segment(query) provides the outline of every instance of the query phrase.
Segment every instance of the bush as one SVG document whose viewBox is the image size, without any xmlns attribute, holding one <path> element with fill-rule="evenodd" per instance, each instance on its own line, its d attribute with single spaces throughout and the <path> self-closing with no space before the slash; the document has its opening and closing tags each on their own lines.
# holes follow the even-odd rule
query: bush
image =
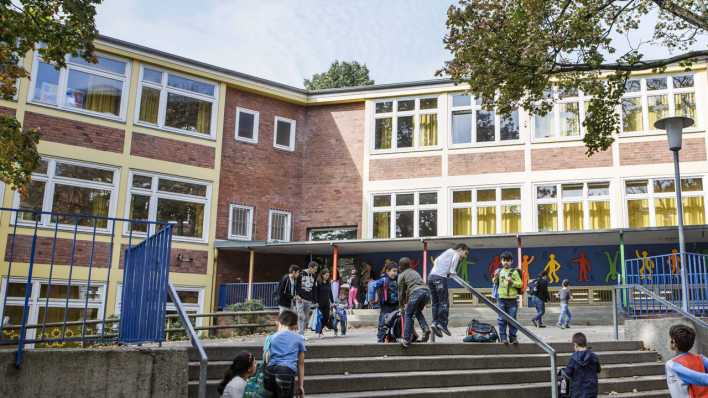
<svg viewBox="0 0 708 398">
<path fill-rule="evenodd" d="M 247 312 L 260 311 L 265 310 L 265 306 L 261 300 L 253 299 L 255 300 L 249 300 L 245 302 L 241 303 L 231 304 L 225 307 L 224 310 L 228 312 Z"/>
</svg>

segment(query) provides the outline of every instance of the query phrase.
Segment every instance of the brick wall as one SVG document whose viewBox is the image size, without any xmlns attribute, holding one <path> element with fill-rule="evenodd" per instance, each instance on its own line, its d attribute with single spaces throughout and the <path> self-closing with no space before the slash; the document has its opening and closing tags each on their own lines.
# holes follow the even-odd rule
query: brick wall
<svg viewBox="0 0 708 398">
<path fill-rule="evenodd" d="M 302 188 L 301 221 L 303 228 L 342 226 L 359 226 L 361 218 L 362 196 L 362 175 L 364 151 L 364 103 L 312 107 L 307 110 L 306 137 Z M 358 227 L 359 237 L 361 232 Z"/>
<path fill-rule="evenodd" d="M 255 227 L 253 238 L 259 240 L 267 239 L 268 212 L 271 207 L 292 212 L 293 240 L 302 240 L 305 236 L 301 221 L 303 161 L 304 149 L 307 132 L 305 121 L 306 115 L 304 107 L 266 97 L 229 88 L 226 95 L 222 153 L 216 234 L 218 239 L 225 239 L 228 233 L 229 207 L 230 203 L 239 203 L 255 207 L 254 220 Z M 243 107 L 259 112 L 259 137 L 256 145 L 235 140 L 235 127 L 236 107 Z M 296 135 L 295 152 L 274 149 L 274 116 L 280 116 L 296 120 Z"/>
<path fill-rule="evenodd" d="M 589 157 L 585 153 L 586 147 L 581 146 L 533 149 L 531 153 L 532 170 L 556 170 L 560 168 L 565 169 L 587 168 L 594 167 L 612 167 L 612 149 L 597 153 Z"/>
<path fill-rule="evenodd" d="M 620 143 L 620 165 L 627 165 L 650 164 L 659 163 L 669 163 L 673 162 L 673 154 L 668 148 L 666 139 L 653 141 L 624 143 Z M 706 160 L 705 142 L 703 138 L 689 138 L 682 141 L 682 148 L 680 152 L 680 159 L 682 162 L 687 161 L 701 161 Z"/>
<path fill-rule="evenodd" d="M 195 250 L 172 248 L 171 250 L 170 263 L 170 272 L 175 272 L 201 274 L 206 274 L 208 265 L 208 251 L 204 250 Z M 124 268 L 124 255 L 127 245 L 122 245 L 119 263 L 120 269 Z"/>
<path fill-rule="evenodd" d="M 12 244 L 12 234 L 7 236 L 7 247 L 5 255 L 5 261 L 12 261 L 16 263 L 29 263 L 31 254 L 32 240 L 32 235 L 17 235 L 14 244 L 14 250 Z M 54 265 L 68 265 L 72 264 L 72 260 L 73 240 L 58 238 L 54 250 Z M 52 260 L 53 243 L 54 239 L 50 237 L 38 237 L 35 250 L 35 263 L 44 264 L 50 264 Z M 87 266 L 91 263 L 92 247 L 92 240 L 77 240 L 73 260 L 73 264 L 79 266 Z M 93 249 L 93 267 L 108 267 L 109 255 L 109 243 L 103 242 L 95 242 L 95 246 Z"/>
<path fill-rule="evenodd" d="M 492 152 L 476 153 L 450 154 L 448 160 L 448 175 L 452 176 L 463 175 L 469 175 L 510 172 L 519 172 L 524 170 L 524 151 L 520 150 L 515 150 L 511 151 Z"/>
<path fill-rule="evenodd" d="M 119 153 L 123 151 L 124 138 L 124 134 L 122 130 L 71 120 L 44 115 L 31 112 L 25 112 L 24 128 L 39 128 L 42 140 L 94 149 Z"/>
<path fill-rule="evenodd" d="M 213 168 L 215 159 L 215 149 L 209 146 L 201 145 L 170 139 L 153 136 L 134 132 L 132 135 L 131 154 L 132 155 L 173 162 L 200 167 Z"/>
<path fill-rule="evenodd" d="M 307 256 L 280 255 L 270 254 L 256 254 L 254 260 L 254 282 L 270 282 L 279 281 L 282 276 L 287 273 L 290 265 L 295 264 L 304 267 L 308 260 Z M 236 251 L 220 250 L 217 264 L 217 289 L 220 284 L 225 283 L 244 283 L 248 282 L 249 261 L 249 253 L 245 252 Z"/>
<path fill-rule="evenodd" d="M 424 157 L 411 157 L 387 159 L 371 159 L 369 165 L 369 180 L 374 181 L 379 180 L 404 179 L 426 177 L 436 177 L 442 175 L 441 156 L 426 156 Z"/>
</svg>

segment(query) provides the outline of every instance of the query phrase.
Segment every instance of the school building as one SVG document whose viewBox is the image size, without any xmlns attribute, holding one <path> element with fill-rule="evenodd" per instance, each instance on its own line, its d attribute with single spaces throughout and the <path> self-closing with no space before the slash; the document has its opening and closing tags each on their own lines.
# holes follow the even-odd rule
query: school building
<svg viewBox="0 0 708 398">
<path fill-rule="evenodd" d="M 273 282 L 293 263 L 302 264 L 313 255 L 330 266 L 335 260 L 342 274 L 365 261 L 380 269 L 384 259 L 406 254 L 430 270 L 429 257 L 455 242 L 468 242 L 473 249 L 462 274 L 476 286 L 484 286 L 501 248 L 515 249 L 520 236 L 531 275 L 550 265 L 559 276 L 583 287 L 616 284 L 619 230 L 635 237 L 626 247 L 627 257 L 669 253 L 675 244 L 676 209 L 672 159 L 664 132 L 653 129 L 654 121 L 667 115 L 688 115 L 696 124 L 685 131 L 681 156 L 683 199 L 690 251 L 708 250 L 705 237 L 708 184 L 708 79 L 706 59 L 686 70 L 675 65 L 660 73 L 636 73 L 629 82 L 621 108 L 622 130 L 609 150 L 587 158 L 582 140 L 587 98 L 580 92 L 552 92 L 558 100 L 550 114 L 538 118 L 520 109 L 509 116 L 482 109 L 478 100 L 447 79 L 314 91 L 300 89 L 103 36 L 96 43 L 98 64 L 68 56 L 66 69 L 56 70 L 34 54 L 27 54 L 23 63 L 31 72 L 31 79 L 18 82 L 18 93 L 13 101 L 0 101 L 0 114 L 16 116 L 25 127 L 40 128 L 42 161 L 25 196 L 0 185 L 2 207 L 168 222 L 174 224 L 170 276 L 190 312 L 208 312 L 216 307 L 218 285 L 234 282 Z M 58 252 L 52 282 L 68 279 L 69 259 L 79 265 L 94 251 L 80 245 L 73 255 L 67 254 L 74 239 L 84 239 L 93 232 L 62 227 L 62 218 L 25 219 L 3 211 L 0 217 L 0 297 L 4 315 L 15 317 L 25 296 L 24 285 L 12 278 L 26 276 L 28 259 L 21 256 L 35 223 L 39 229 L 37 245 L 46 249 L 55 232 Z M 97 317 L 118 313 L 122 273 L 118 268 L 109 282 L 92 285 L 89 305 Z M 128 242 L 127 229 L 99 225 L 97 232 L 103 260 L 121 263 L 121 245 L 108 245 L 108 241 Z M 39 255 L 33 272 L 32 305 L 35 320 L 45 302 L 55 305 L 43 288 L 50 266 Z M 12 234 L 15 246 L 12 273 L 7 260 Z M 89 279 L 88 269 L 70 275 L 75 280 Z M 57 299 L 55 317 L 63 316 L 64 301 Z M 92 277 L 105 281 L 105 269 L 96 269 Z M 135 233 L 154 233 L 154 227 L 144 226 Z"/>
</svg>

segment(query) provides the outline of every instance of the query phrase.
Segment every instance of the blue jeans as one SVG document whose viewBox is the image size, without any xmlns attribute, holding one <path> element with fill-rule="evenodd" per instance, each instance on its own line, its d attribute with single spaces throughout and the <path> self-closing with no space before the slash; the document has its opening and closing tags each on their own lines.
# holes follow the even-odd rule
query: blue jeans
<svg viewBox="0 0 708 398">
<path fill-rule="evenodd" d="M 560 306 L 561 306 L 559 319 L 558 323 L 563 326 L 568 326 L 572 318 L 572 316 L 567 303 L 561 303 Z"/>
<path fill-rule="evenodd" d="M 381 304 L 379 317 L 378 321 L 377 342 L 381 343 L 384 342 L 385 331 L 384 322 L 386 315 L 397 310 L 398 306 L 397 304 Z"/>
<path fill-rule="evenodd" d="M 497 303 L 499 308 L 501 309 L 513 318 L 516 319 L 518 308 L 518 304 L 517 299 L 508 299 L 500 298 Z M 507 324 L 508 326 L 508 334 L 509 338 L 516 338 L 517 330 L 514 326 L 506 321 L 506 319 L 501 316 L 498 317 L 499 334 L 501 340 L 505 340 L 507 336 Z"/>
<path fill-rule="evenodd" d="M 421 288 L 412 292 L 405 307 L 404 318 L 404 339 L 408 342 L 412 341 L 413 329 L 414 328 L 413 321 L 413 315 L 417 320 L 424 334 L 429 328 L 425 318 L 422 312 L 423 310 L 430 300 L 430 293 L 427 289 Z"/>
<path fill-rule="evenodd" d="M 545 313 L 545 302 L 541 299 L 537 297 L 534 296 L 533 299 L 534 304 L 537 312 L 536 316 L 531 319 L 535 321 L 539 324 L 543 324 L 543 316 Z"/>
<path fill-rule="evenodd" d="M 445 328 L 448 326 L 449 308 L 448 279 L 437 275 L 431 275 L 428 280 L 428 287 L 430 288 L 432 301 L 432 310 L 433 324 L 437 324 Z"/>
</svg>

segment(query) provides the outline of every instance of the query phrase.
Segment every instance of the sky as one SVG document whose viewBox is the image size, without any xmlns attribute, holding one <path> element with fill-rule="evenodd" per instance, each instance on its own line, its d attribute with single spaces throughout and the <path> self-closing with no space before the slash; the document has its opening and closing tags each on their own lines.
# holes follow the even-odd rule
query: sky
<svg viewBox="0 0 708 398">
<path fill-rule="evenodd" d="M 456 0 L 198 0 L 105 0 L 98 8 L 96 23 L 101 34 L 297 87 L 303 87 L 303 79 L 327 70 L 333 60 L 351 61 L 355 60 L 367 65 L 376 84 L 434 79 L 436 71 L 451 57 L 443 45 L 447 9 Z M 620 50 L 627 47 L 627 42 L 635 44 L 642 38 L 651 37 L 653 21 L 648 19 L 632 38 L 619 37 L 616 41 Z M 645 46 L 648 60 L 668 55 L 664 49 Z M 708 39 L 704 38 L 697 47 L 708 48 Z"/>
</svg>

